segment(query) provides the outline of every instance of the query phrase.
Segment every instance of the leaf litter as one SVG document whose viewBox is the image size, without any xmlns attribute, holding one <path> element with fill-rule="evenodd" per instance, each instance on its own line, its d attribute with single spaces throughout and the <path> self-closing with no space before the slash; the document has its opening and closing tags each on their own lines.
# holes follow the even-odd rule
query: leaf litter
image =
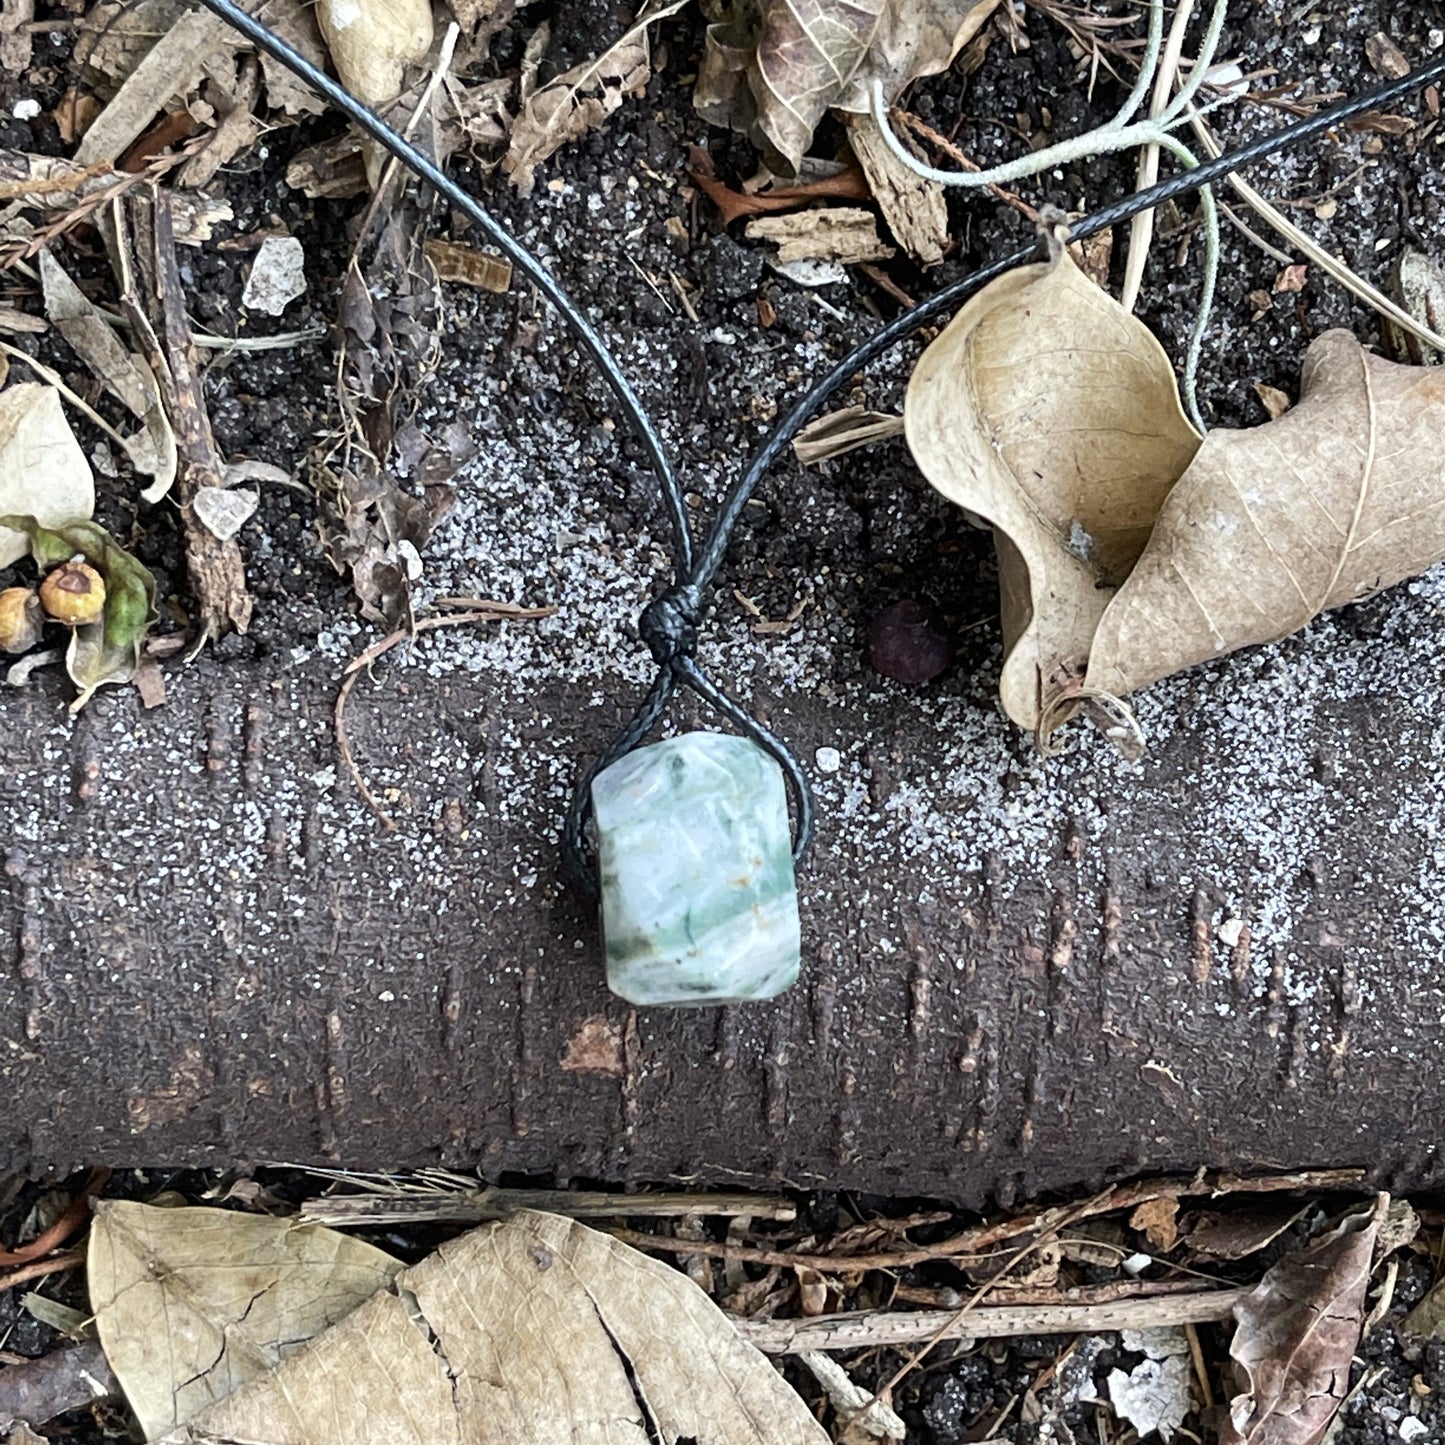
<svg viewBox="0 0 1445 1445">
<path fill-rule="evenodd" d="M 147 1435 L 176 1445 L 191 1441 L 386 1439 L 397 1442 L 512 1442 L 607 1438 L 723 1445 L 820 1445 L 828 1439 L 802 1401 L 686 1276 L 571 1219 L 529 1211 L 458 1237 L 412 1268 L 327 1228 L 214 1210 L 106 1203 L 91 1230 L 91 1288 L 97 1323 L 112 1367 Z"/>
<path fill-rule="evenodd" d="M 1348 332 L 1327 332 L 1313 343 L 1304 363 L 1299 402 L 1265 426 L 1239 431 L 1217 428 L 1201 441 L 1183 415 L 1169 359 L 1149 332 L 1078 270 L 1057 237 L 1051 259 L 1004 275 L 973 298 L 922 356 L 910 379 L 905 415 L 909 447 L 935 488 L 995 532 L 1006 657 L 999 690 L 1006 712 L 1048 748 L 1051 731 L 1080 709 L 1101 709 L 1110 736 L 1129 746 L 1116 701 L 1165 677 L 1247 646 L 1281 640 L 1331 608 L 1357 601 L 1424 571 L 1445 555 L 1445 508 L 1433 459 L 1445 418 L 1445 387 L 1434 368 L 1402 366 L 1368 354 Z"/>
<path fill-rule="evenodd" d="M 90 1294 L 106 1356 L 151 1440 L 198 1441 L 363 1439 L 489 1441 L 587 1438 L 606 1419 L 629 1440 L 824 1441 L 803 1401 L 756 1350 L 798 1354 L 833 1400 L 834 1439 L 900 1438 L 887 1389 L 878 1411 L 844 1366 L 864 1352 L 939 1338 L 941 1316 L 953 1338 L 996 1339 L 1054 1333 L 1080 1336 L 1029 1388 L 1051 1415 L 1072 1400 L 1106 1398 L 1140 1433 L 1167 1436 L 1200 1411 L 1191 1323 L 1237 1316 L 1233 1352 L 1242 1381 L 1231 1408 L 1254 1419 L 1241 1439 L 1311 1445 L 1343 1396 L 1373 1264 L 1408 1249 L 1420 1219 L 1382 1197 L 1312 1231 L 1297 1229 L 1254 1285 L 1200 1280 L 1186 1236 L 1162 1251 L 1144 1235 L 1169 1205 L 1224 1204 L 1242 1218 L 1253 1208 L 1324 1216 L 1320 1189 L 1351 1191 L 1359 1171 L 1316 1172 L 1249 1180 L 1223 1175 L 1134 1180 L 1073 1204 L 1029 1207 L 994 1220 L 894 1204 L 825 1230 L 770 1197 L 477 1190 L 474 1179 L 435 1171 L 421 1179 L 366 1177 L 363 1195 L 327 1197 L 296 1216 L 101 1201 L 90 1237 Z M 432 1229 L 496 1211 L 497 1222 L 461 1234 L 409 1269 L 382 1252 L 304 1218 L 316 1214 L 355 1226 Z M 653 1218 L 649 1247 L 676 1258 L 679 1268 L 639 1254 L 611 1217 Z M 960 1270 L 987 1274 L 962 1310 L 941 1284 Z M 1050 1240 L 1062 1243 L 1065 1271 L 1042 1282 L 1033 1261 Z M 1073 1247 L 1091 1235 L 1123 1245 L 1104 1269 Z M 1153 1278 L 1134 1278 L 1118 1268 L 1133 1239 L 1147 1251 Z M 276 1209 L 265 1189 L 230 1191 L 244 1210 Z M 693 1205 L 742 1216 L 725 1233 L 689 1211 Z M 540 1207 L 575 1200 L 594 1228 Z M 809 1291 L 827 1280 L 831 1313 L 813 1314 Z M 698 1273 L 698 1251 L 728 1263 Z M 767 1253 L 790 1264 L 783 1271 L 752 1258 Z M 927 1276 L 909 1273 L 918 1258 L 929 1261 Z M 1445 1217 L 1425 1211 L 1433 1231 Z"/>
</svg>

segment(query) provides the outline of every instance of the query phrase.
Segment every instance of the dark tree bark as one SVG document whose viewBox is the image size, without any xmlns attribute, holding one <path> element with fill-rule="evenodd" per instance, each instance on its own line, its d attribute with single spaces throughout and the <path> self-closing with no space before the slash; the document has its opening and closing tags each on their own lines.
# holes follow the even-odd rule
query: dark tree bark
<svg viewBox="0 0 1445 1445">
<path fill-rule="evenodd" d="M 941 744 L 927 710 L 879 697 L 868 707 L 756 695 L 753 702 L 803 750 L 853 738 L 863 769 L 851 803 L 828 782 L 818 845 L 802 872 L 805 976 L 777 1003 L 716 1011 L 634 1012 L 604 991 L 590 907 L 558 884 L 556 825 L 576 761 L 597 751 L 631 699 L 618 684 L 598 708 L 561 684 L 508 711 L 491 700 L 485 679 L 384 666 L 357 689 L 349 719 L 361 766 L 396 815 L 395 832 L 380 829 L 336 764 L 331 718 L 339 668 L 278 653 L 260 663 L 201 661 L 173 676 L 168 706 L 143 713 L 133 693 L 110 690 L 72 721 L 56 681 L 1 696 L 4 887 L 0 887 L 1 1172 L 95 1163 L 201 1165 L 278 1159 L 386 1169 L 431 1164 L 589 1179 L 802 1185 L 1004 1200 L 1146 1170 L 1364 1164 L 1395 1185 L 1438 1184 L 1445 1112 L 1437 1068 L 1445 994 L 1435 956 L 1419 952 L 1435 841 L 1401 814 L 1403 797 L 1438 797 L 1445 763 L 1418 741 L 1409 767 L 1387 765 L 1381 738 L 1407 737 L 1420 719 L 1406 701 L 1364 696 L 1316 716 L 1319 777 L 1261 778 L 1227 731 L 1176 729 L 1138 775 L 1091 751 L 1070 777 L 1097 782 L 1072 815 L 1057 788 L 988 818 L 936 776 Z M 1201 794 L 1239 792 L 1241 864 L 1229 883 L 1205 864 L 1221 840 L 1201 837 Z M 978 839 L 976 863 L 917 842 L 907 789 L 921 779 L 934 838 Z M 1275 937 L 1266 951 L 1227 921 L 1234 913 Z M 1238 879 L 1269 876 L 1274 893 L 1240 897 Z M 1020 826 L 1042 840 L 1030 854 L 1008 838 Z"/>
</svg>

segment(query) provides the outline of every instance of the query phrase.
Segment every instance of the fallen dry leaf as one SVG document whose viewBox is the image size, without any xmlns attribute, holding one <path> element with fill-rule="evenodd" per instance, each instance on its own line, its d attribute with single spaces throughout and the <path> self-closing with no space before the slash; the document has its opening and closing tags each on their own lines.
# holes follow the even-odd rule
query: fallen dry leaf
<svg viewBox="0 0 1445 1445">
<path fill-rule="evenodd" d="M 1445 554 L 1445 510 L 1435 458 L 1445 420 L 1445 381 L 1435 368 L 1404 367 L 1367 354 L 1348 332 L 1329 331 L 1314 342 L 1305 359 L 1298 404 L 1265 426 L 1239 431 L 1217 428 L 1201 443 L 1182 416 L 1170 363 L 1152 337 L 1059 252 L 1053 261 L 1019 268 L 978 293 L 923 355 L 910 383 L 905 413 L 908 444 L 932 485 L 996 532 L 1006 658 L 999 691 L 1007 714 L 1046 745 L 1050 731 L 1083 706 L 1102 713 L 1121 747 L 1138 738 L 1116 700 L 1166 676 L 1240 648 L 1282 639 L 1325 610 L 1361 599 L 1428 568 Z"/>
<path fill-rule="evenodd" d="M 795 173 L 812 140 L 815 127 L 830 107 L 857 114 L 869 111 L 871 83 L 881 81 L 890 103 L 911 80 L 943 71 L 992 15 L 1000 0 L 742 0 L 727 21 L 710 26 L 693 102 L 704 119 L 751 136 L 764 150 L 780 157 L 787 171 Z"/>
<path fill-rule="evenodd" d="M 168 1443 L 284 1440 L 289 1445 L 319 1445 L 337 1440 L 385 1439 L 393 1445 L 515 1445 L 519 1442 L 694 1442 L 698 1445 L 826 1445 L 828 1438 L 796 1393 L 685 1275 L 571 1219 L 528 1211 L 452 1240 L 293 1357 L 196 1418 L 191 1429 L 167 1436 Z"/>
<path fill-rule="evenodd" d="M 1325 1235 L 1270 1267 L 1258 1287 L 1233 1307 L 1238 1324 L 1230 1349 L 1240 1387 L 1221 1426 L 1220 1445 L 1312 1445 L 1321 1439 L 1347 1392 L 1351 1360 L 1359 1338 L 1375 1237 L 1388 1206 L 1388 1195 L 1381 1194 L 1370 1208 L 1349 1214 Z"/>
<path fill-rule="evenodd" d="M 904 415 L 907 441 L 925 477 L 946 496 L 994 531 L 999 560 L 1006 659 L 999 688 L 1006 712 L 1022 727 L 1039 729 L 1049 697 L 1082 679 L 1098 620 L 1142 553 L 1168 491 L 1193 456 L 1200 440 L 1182 413 L 1170 361 L 1148 329 L 1081 273 L 1065 251 L 1052 261 L 1019 267 L 974 296 L 920 358 L 908 386 Z"/>
<path fill-rule="evenodd" d="M 124 1201 L 97 1201 L 86 1263 L 91 1303 L 106 1356 L 149 1440 L 271 1369 L 302 1342 L 348 1314 L 387 1283 L 403 1266 L 372 1246 L 323 1227 L 211 1208 L 160 1208 Z"/>
<path fill-rule="evenodd" d="M 1225 1212 L 1206 1210 L 1191 1218 L 1187 1232 L 1189 1249 L 1197 1256 L 1217 1260 L 1240 1260 L 1265 1248 L 1296 1223 L 1305 1212 L 1305 1207 L 1286 1202 L 1282 1205 L 1264 1204 Z"/>
<path fill-rule="evenodd" d="M 17 383 L 0 392 L 0 515 L 29 515 L 49 527 L 90 518 L 94 508 L 94 484 L 92 472 L 63 412 L 58 390 L 38 383 Z M 30 549 L 29 539 L 21 532 L 0 527 L 0 566 L 10 566 Z"/>
<path fill-rule="evenodd" d="M 650 27 L 681 10 L 688 0 L 670 0 L 666 3 L 643 8 L 630 28 L 600 56 L 574 67 L 529 95 L 517 116 L 502 168 L 521 194 L 529 194 L 534 184 L 536 168 L 562 145 L 601 125 L 622 103 L 625 96 L 639 92 L 651 76 Z"/>
<path fill-rule="evenodd" d="M 778 246 L 777 260 L 784 265 L 799 261 L 822 261 L 846 265 L 888 259 L 895 251 L 880 240 L 874 216 L 867 210 L 851 207 L 828 208 L 757 217 L 747 224 L 744 234 L 750 239 L 772 241 Z"/>
<path fill-rule="evenodd" d="M 145 427 L 144 431 L 122 439 L 126 453 L 137 470 L 154 479 L 140 494 L 146 502 L 154 504 L 167 494 L 177 477 L 178 459 L 176 440 L 155 375 L 147 364 L 128 350 L 114 329 L 47 249 L 38 256 L 46 314 L 98 382 Z"/>
<path fill-rule="evenodd" d="M 1320 612 L 1362 599 L 1425 570 L 1445 554 L 1445 518 L 1437 458 L 1445 415 L 1445 379 L 1436 368 L 1407 367 L 1371 356 L 1350 333 L 1335 329 L 1315 340 L 1304 359 L 1299 402 L 1278 420 L 1247 431 L 1213 430 L 1167 498 L 1144 553 L 1100 622 L 1089 660 L 1088 684 L 1120 697 L 1169 674 L 1246 646 L 1278 640 L 1301 628 Z"/>
</svg>

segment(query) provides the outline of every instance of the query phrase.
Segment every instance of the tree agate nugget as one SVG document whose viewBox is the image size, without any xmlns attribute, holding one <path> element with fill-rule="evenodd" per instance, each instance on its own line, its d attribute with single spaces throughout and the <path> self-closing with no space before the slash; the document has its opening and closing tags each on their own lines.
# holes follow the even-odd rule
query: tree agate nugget
<svg viewBox="0 0 1445 1445">
<path fill-rule="evenodd" d="M 633 751 L 601 772 L 592 784 L 601 884 L 601 911 L 609 988 L 634 1005 L 717 1004 L 774 997 L 796 981 L 800 959 L 800 930 L 784 779 L 777 762 L 746 738 L 695 731 Z"/>
</svg>

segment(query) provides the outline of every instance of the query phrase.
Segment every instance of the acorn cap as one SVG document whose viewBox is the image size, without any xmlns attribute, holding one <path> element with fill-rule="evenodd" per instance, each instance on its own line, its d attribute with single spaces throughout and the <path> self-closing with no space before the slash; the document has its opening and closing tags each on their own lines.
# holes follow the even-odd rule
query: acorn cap
<svg viewBox="0 0 1445 1445">
<path fill-rule="evenodd" d="M 97 570 L 84 561 L 71 560 L 52 570 L 41 582 L 39 596 L 43 608 L 51 618 L 70 626 L 81 626 L 101 620 L 104 610 L 106 591 L 104 579 Z"/>
</svg>

